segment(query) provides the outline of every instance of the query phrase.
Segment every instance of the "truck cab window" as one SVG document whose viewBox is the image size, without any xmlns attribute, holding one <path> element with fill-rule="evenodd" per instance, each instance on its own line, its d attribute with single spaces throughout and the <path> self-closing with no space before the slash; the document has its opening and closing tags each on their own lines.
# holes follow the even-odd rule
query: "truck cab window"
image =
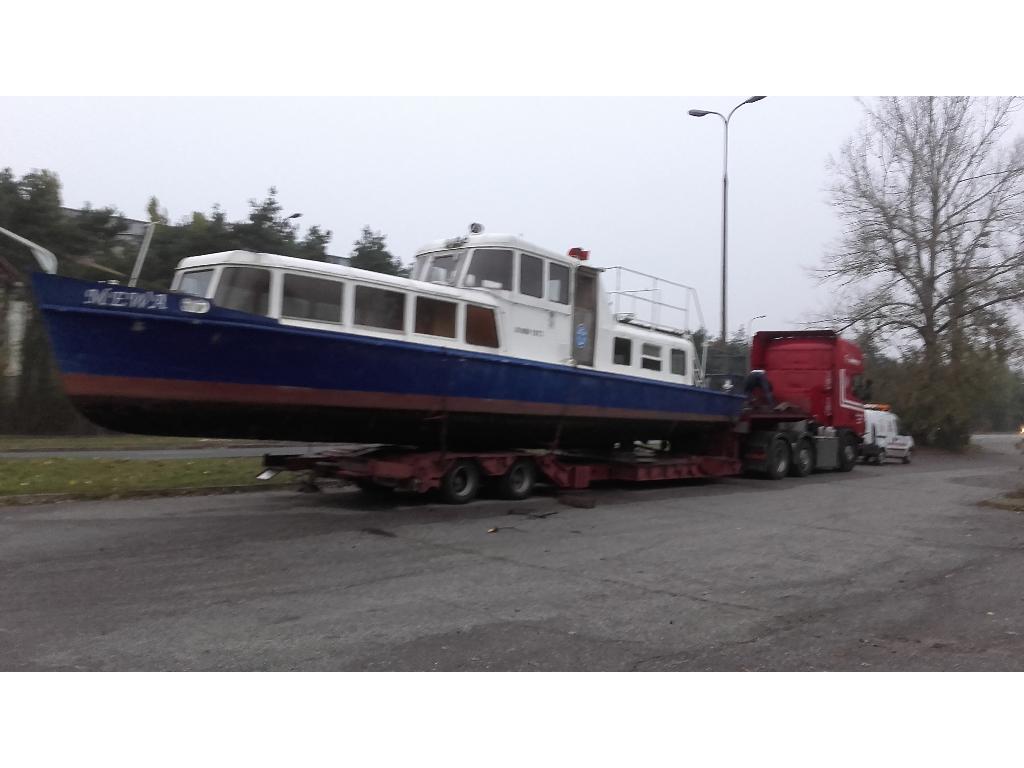
<svg viewBox="0 0 1024 768">
<path fill-rule="evenodd" d="M 865 378 L 862 373 L 852 377 L 851 386 L 852 394 L 859 400 L 866 402 L 870 401 L 871 395 L 871 380 Z"/>
</svg>

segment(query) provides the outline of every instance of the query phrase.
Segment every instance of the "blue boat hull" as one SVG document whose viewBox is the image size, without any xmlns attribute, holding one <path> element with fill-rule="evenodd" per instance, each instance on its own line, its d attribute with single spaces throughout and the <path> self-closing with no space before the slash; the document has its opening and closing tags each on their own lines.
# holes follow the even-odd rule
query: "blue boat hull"
<svg viewBox="0 0 1024 768">
<path fill-rule="evenodd" d="M 181 311 L 179 296 L 36 274 L 33 282 L 68 396 L 87 417 L 104 427 L 124 432 L 334 442 L 374 442 L 470 449 L 521 447 L 603 448 L 636 440 L 671 440 L 675 444 L 712 439 L 737 418 L 743 402 L 741 397 L 694 387 L 404 341 L 297 328 L 267 318 L 215 308 L 203 315 Z"/>
</svg>

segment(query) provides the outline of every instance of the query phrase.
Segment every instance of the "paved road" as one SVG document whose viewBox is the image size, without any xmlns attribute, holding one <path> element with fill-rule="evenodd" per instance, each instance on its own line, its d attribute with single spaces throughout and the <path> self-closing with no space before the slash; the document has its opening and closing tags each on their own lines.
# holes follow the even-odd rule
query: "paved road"
<svg viewBox="0 0 1024 768">
<path fill-rule="evenodd" d="M 0 510 L 0 669 L 691 670 L 759 670 L 1024 669 L 1024 516 L 975 504 L 1024 482 L 1013 436 L 980 438 L 982 449 L 962 457 L 923 454 L 910 466 L 859 467 L 851 473 L 772 482 L 741 479 L 643 489 L 607 488 L 577 498 L 573 507 L 549 497 L 518 504 L 490 501 L 456 509 L 407 499 L 376 503 L 348 490 L 308 495 L 285 492 L 180 499 L 79 503 Z"/>
</svg>

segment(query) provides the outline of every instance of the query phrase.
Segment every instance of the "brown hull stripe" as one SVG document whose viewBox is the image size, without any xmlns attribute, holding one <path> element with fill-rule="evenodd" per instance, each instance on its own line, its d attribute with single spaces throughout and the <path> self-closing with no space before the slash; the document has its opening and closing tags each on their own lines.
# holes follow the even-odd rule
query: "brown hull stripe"
<svg viewBox="0 0 1024 768">
<path fill-rule="evenodd" d="M 595 418 L 722 422 L 728 418 L 713 415 L 576 405 L 563 405 L 523 401 L 343 390 L 328 390 L 298 387 L 95 375 L 91 374 L 64 374 L 63 381 L 68 395 L 73 398 L 150 400 L 204 403 L 305 406 L 368 409 L 383 409 L 549 416 L 590 417 Z"/>
</svg>

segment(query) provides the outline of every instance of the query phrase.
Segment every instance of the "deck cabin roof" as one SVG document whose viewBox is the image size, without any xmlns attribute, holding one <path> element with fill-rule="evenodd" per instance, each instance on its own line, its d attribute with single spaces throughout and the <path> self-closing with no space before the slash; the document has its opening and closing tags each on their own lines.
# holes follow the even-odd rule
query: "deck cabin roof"
<svg viewBox="0 0 1024 768">
<path fill-rule="evenodd" d="M 224 266 L 250 266 L 284 270 L 378 284 L 392 287 L 397 290 L 412 290 L 457 300 L 471 300 L 478 303 L 494 305 L 495 301 L 486 289 L 466 288 L 457 288 L 336 264 L 274 254 L 235 250 L 187 257 L 179 262 L 175 271 L 205 267 Z"/>
<path fill-rule="evenodd" d="M 497 248 L 501 247 L 525 251 L 539 256 L 543 256 L 557 262 L 570 265 L 578 262 L 566 254 L 558 253 L 531 243 L 517 236 L 509 234 L 496 234 L 485 233 L 455 238 L 434 241 L 423 246 L 416 251 L 417 256 L 427 253 L 458 248 L 492 247 Z"/>
</svg>

